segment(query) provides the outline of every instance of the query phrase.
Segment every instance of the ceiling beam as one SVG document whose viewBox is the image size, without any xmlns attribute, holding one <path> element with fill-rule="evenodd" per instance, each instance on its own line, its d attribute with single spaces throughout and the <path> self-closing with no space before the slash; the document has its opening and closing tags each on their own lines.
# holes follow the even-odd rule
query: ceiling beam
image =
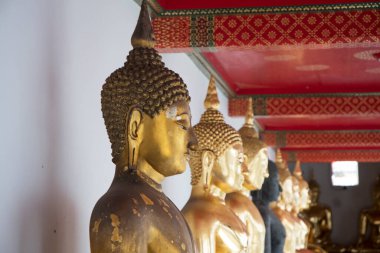
<svg viewBox="0 0 380 253">
<path fill-rule="evenodd" d="M 251 8 L 228 9 L 182 10 L 165 11 L 157 14 L 153 21 L 154 30 L 157 42 L 156 48 L 164 52 L 187 52 L 195 48 L 200 50 L 214 48 L 220 50 L 254 48 L 292 48 L 301 46 L 305 48 L 328 48 L 376 45 L 380 45 L 380 3 L 372 3 L 365 8 L 353 5 L 349 5 L 339 8 L 333 8 L 322 10 L 299 7 L 298 11 L 292 8 L 281 11 L 268 9 L 264 12 L 257 13 Z"/>
<path fill-rule="evenodd" d="M 315 149 L 372 149 L 376 148 L 380 150 L 380 130 L 353 130 L 349 131 L 266 131 L 261 133 L 261 138 L 268 146 L 280 148 L 295 149 L 299 150 L 312 148 Z"/>
<path fill-rule="evenodd" d="M 373 93 L 367 94 L 361 93 L 355 94 L 343 93 L 341 94 L 309 94 L 257 96 L 252 96 L 253 102 L 254 112 L 256 116 L 288 116 L 307 115 L 311 116 L 320 115 L 338 115 L 342 116 L 349 115 L 380 115 L 380 93 Z M 247 98 L 229 98 L 229 116 L 244 116 L 247 109 L 248 102 Z"/>
<path fill-rule="evenodd" d="M 372 162 L 380 162 L 380 150 L 322 150 L 300 151 L 290 151 L 282 150 L 283 157 L 286 161 L 290 162 L 299 160 L 304 163 L 307 162 L 315 162 L 319 163 L 323 162 L 344 161 Z"/>
</svg>

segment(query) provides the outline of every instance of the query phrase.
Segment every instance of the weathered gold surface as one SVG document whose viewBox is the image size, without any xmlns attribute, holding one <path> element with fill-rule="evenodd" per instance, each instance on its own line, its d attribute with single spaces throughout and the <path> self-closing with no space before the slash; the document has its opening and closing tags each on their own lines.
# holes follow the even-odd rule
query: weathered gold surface
<svg viewBox="0 0 380 253">
<path fill-rule="evenodd" d="M 190 99 L 186 86 L 178 75 L 165 67 L 159 55 L 154 49 L 150 48 L 153 36 L 146 35 L 138 36 L 143 30 L 140 26 L 151 28 L 145 0 L 142 7 L 137 28 L 134 36 L 138 39 L 127 58 L 127 62 L 107 79 L 102 91 L 102 110 L 107 130 L 112 146 L 113 161 L 116 166 L 115 177 L 109 189 L 96 204 L 92 213 L 90 224 L 90 237 L 91 253 L 128 253 L 132 252 L 147 253 L 195 252 L 191 233 L 183 216 L 173 203 L 162 193 L 160 183 L 165 177 L 181 173 L 185 170 L 186 160 L 189 150 L 196 147 L 196 140 L 191 127 L 191 115 L 188 103 Z"/>
<path fill-rule="evenodd" d="M 284 253 L 293 253 L 296 251 L 297 241 L 297 232 L 296 221 L 291 213 L 293 203 L 293 183 L 292 176 L 287 166 L 282 158 L 281 151 L 278 149 L 276 153 L 276 165 L 278 169 L 281 188 L 282 188 L 282 191 L 277 202 L 276 201 L 272 207 L 273 211 L 280 220 L 285 227 L 286 235 L 284 249 Z"/>
<path fill-rule="evenodd" d="M 269 176 L 268 171 L 268 158 L 266 145 L 258 139 L 258 135 L 254 127 L 254 119 L 252 107 L 252 100 L 249 98 L 249 104 L 246 116 L 246 121 L 243 127 L 239 131 L 243 141 L 244 153 L 243 173 L 244 179 L 243 189 L 237 192 L 229 193 L 226 198 L 226 203 L 246 226 L 248 237 L 248 245 L 247 252 L 252 253 L 263 253 L 265 248 L 265 225 L 263 220 L 259 211 L 250 198 L 250 190 L 261 189 L 264 179 Z"/>
<path fill-rule="evenodd" d="M 242 142 L 240 137 L 236 130 L 224 122 L 223 115 L 217 110 L 219 102 L 217 97 L 214 78 L 211 77 L 207 96 L 205 102 L 206 111 L 203 114 L 199 123 L 193 127 L 198 141 L 198 150 L 190 152 L 190 165 L 192 172 L 192 190 L 190 198 L 182 211 L 192 231 L 196 247 L 200 253 L 246 252 L 247 246 L 247 233 L 244 225 L 240 220 L 225 203 L 225 197 L 227 192 L 228 193 L 242 189 L 243 178 L 241 171 L 241 165 L 243 161 L 243 155 Z"/>
<path fill-rule="evenodd" d="M 366 252 L 364 253 L 380 252 L 380 177 L 378 177 L 375 184 L 373 188 L 373 203 L 372 207 L 362 210 L 360 214 L 359 231 L 359 238 L 357 246 L 357 252 Z"/>
</svg>

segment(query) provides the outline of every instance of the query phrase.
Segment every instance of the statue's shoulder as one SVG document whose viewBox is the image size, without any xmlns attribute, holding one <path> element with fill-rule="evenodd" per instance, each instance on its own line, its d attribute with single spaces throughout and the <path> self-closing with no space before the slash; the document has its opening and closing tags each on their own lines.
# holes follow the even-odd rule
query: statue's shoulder
<svg viewBox="0 0 380 253">
<path fill-rule="evenodd" d="M 204 216 L 202 217 L 208 216 L 209 213 L 210 215 L 210 208 L 213 208 L 214 206 L 215 205 L 211 202 L 210 202 L 208 198 L 204 198 L 200 197 L 201 198 L 190 198 L 181 211 L 185 216 L 196 215 L 203 214 Z"/>
<path fill-rule="evenodd" d="M 141 180 L 137 179 L 132 175 L 129 175 L 121 180 L 114 182 L 109 189 L 97 202 L 93 210 L 92 217 L 99 219 L 100 218 L 110 218 L 112 214 L 118 216 L 120 220 L 132 221 L 136 219 L 141 222 L 144 219 L 149 218 L 152 214 L 149 207 L 155 206 L 159 201 L 159 196 L 164 195 Z"/>
</svg>

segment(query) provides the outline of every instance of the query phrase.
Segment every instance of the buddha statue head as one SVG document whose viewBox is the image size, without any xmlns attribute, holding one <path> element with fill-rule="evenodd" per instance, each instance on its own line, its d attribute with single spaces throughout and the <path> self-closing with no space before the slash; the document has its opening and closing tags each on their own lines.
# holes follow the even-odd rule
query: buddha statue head
<svg viewBox="0 0 380 253">
<path fill-rule="evenodd" d="M 259 190 L 251 191 L 251 195 L 253 200 L 256 202 L 257 200 L 261 200 L 263 203 L 268 204 L 273 201 L 277 201 L 281 192 L 281 188 L 279 182 L 279 177 L 277 168 L 275 164 L 275 163 L 269 160 L 268 163 L 268 167 L 269 177 L 265 178 L 264 182 L 261 189 Z"/>
<path fill-rule="evenodd" d="M 268 177 L 268 158 L 267 147 L 263 142 L 259 140 L 259 136 L 254 127 L 254 117 L 253 112 L 252 99 L 250 98 L 249 100 L 245 123 L 242 128 L 238 131 L 241 136 L 243 142 L 244 154 L 244 164 L 243 168 L 244 182 L 244 187 L 250 190 L 260 189 L 261 188 L 265 178 Z"/>
<path fill-rule="evenodd" d="M 280 149 L 277 149 L 276 156 L 276 161 L 275 161 L 278 171 L 279 175 L 279 179 L 282 190 L 281 194 L 280 195 L 279 202 L 281 202 L 285 205 L 287 209 L 291 208 L 293 199 L 293 181 L 292 176 L 285 161 L 283 160 L 282 155 Z"/>
<path fill-rule="evenodd" d="M 300 196 L 299 209 L 302 210 L 306 209 L 308 208 L 310 203 L 309 192 L 309 186 L 306 180 L 303 179 L 303 178 L 300 161 L 297 161 L 295 167 L 293 174 L 297 178 L 299 182 L 300 192 Z"/>
<path fill-rule="evenodd" d="M 190 152 L 190 165 L 192 172 L 192 185 L 197 185 L 203 177 L 205 183 L 207 183 L 206 176 L 208 171 L 212 171 L 211 176 L 211 184 L 219 188 L 226 193 L 240 190 L 243 182 L 243 177 L 241 173 L 241 166 L 244 158 L 242 142 L 241 138 L 237 131 L 229 125 L 225 123 L 223 115 L 218 111 L 219 105 L 215 83 L 215 78 L 211 76 L 207 94 L 204 105 L 206 110 L 202 115 L 199 123 L 194 126 L 194 130 L 198 143 L 198 149 Z"/>
<path fill-rule="evenodd" d="M 318 182 L 316 181 L 314 177 L 312 177 L 312 179 L 308 182 L 309 188 L 310 203 L 311 205 L 315 205 L 318 204 L 319 199 L 320 189 Z"/>
<path fill-rule="evenodd" d="M 132 44 L 133 48 L 129 53 L 127 60 L 122 67 L 113 72 L 106 80 L 101 93 L 101 101 L 103 117 L 111 144 L 113 161 L 119 174 L 129 170 L 136 170 L 144 173 L 156 181 L 160 181 L 165 177 L 184 172 L 188 152 L 197 142 L 191 126 L 191 115 L 189 105 L 190 98 L 186 85 L 178 74 L 165 67 L 161 57 L 154 48 L 154 38 L 146 2 L 143 1 L 138 23 L 132 37 Z"/>
</svg>

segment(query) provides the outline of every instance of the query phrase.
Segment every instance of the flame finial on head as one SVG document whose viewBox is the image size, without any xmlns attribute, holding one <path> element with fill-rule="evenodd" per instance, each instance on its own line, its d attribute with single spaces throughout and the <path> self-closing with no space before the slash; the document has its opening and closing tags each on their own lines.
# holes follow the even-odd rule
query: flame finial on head
<svg viewBox="0 0 380 253">
<path fill-rule="evenodd" d="M 276 156 L 275 163 L 276 165 L 280 170 L 283 166 L 284 168 L 284 161 L 282 155 L 281 150 L 278 148 L 276 152 Z"/>
<path fill-rule="evenodd" d="M 246 114 L 245 118 L 245 122 L 244 126 L 248 127 L 252 127 L 253 129 L 254 125 L 254 120 L 253 105 L 252 98 L 249 98 L 248 101 L 248 105 Z"/>
<path fill-rule="evenodd" d="M 131 39 L 131 43 L 133 47 L 133 48 L 142 47 L 150 48 L 154 48 L 155 44 L 155 40 L 153 30 L 150 19 L 147 2 L 146 0 L 142 0 L 141 8 L 137 24 Z"/>
<path fill-rule="evenodd" d="M 303 178 L 302 173 L 301 165 L 299 160 L 297 160 L 296 163 L 295 168 L 293 174 L 297 177 L 301 179 Z"/>
<path fill-rule="evenodd" d="M 287 165 L 282 156 L 281 150 L 278 147 L 276 154 L 276 159 L 275 163 L 279 173 L 280 181 L 284 181 L 285 180 L 289 177 L 291 177 L 291 173 L 290 172 Z"/>
<path fill-rule="evenodd" d="M 207 94 L 204 102 L 204 106 L 206 110 L 211 108 L 217 110 L 219 109 L 219 105 L 220 105 L 218 97 L 216 88 L 215 79 L 213 75 L 211 75 L 208 88 Z"/>
</svg>

